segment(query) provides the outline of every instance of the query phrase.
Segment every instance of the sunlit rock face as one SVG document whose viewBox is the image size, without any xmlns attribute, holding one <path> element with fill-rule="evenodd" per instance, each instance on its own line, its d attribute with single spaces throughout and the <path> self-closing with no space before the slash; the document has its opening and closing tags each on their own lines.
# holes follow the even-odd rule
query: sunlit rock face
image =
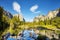
<svg viewBox="0 0 60 40">
<path fill-rule="evenodd" d="M 36 16 L 34 19 L 35 22 L 44 21 L 45 20 L 45 16 L 43 15 L 38 15 L 40 16 Z"/>
<path fill-rule="evenodd" d="M 39 18 L 35 17 L 34 20 L 34 22 L 39 22 Z"/>
<path fill-rule="evenodd" d="M 16 15 L 12 15 L 17 17 L 21 20 L 19 21 L 25 21 L 25 20 L 21 14 L 14 14 Z"/>
<path fill-rule="evenodd" d="M 56 10 L 54 11 L 50 11 L 47 16 L 50 20 L 51 19 L 55 17 L 56 17 L 59 12 L 60 11 Z"/>
<path fill-rule="evenodd" d="M 34 19 L 35 23 L 36 22 L 47 20 L 51 20 L 51 19 L 56 17 L 59 16 L 60 18 L 60 7 L 59 9 L 51 11 L 50 10 L 46 16 L 42 15 L 36 16 Z"/>
</svg>

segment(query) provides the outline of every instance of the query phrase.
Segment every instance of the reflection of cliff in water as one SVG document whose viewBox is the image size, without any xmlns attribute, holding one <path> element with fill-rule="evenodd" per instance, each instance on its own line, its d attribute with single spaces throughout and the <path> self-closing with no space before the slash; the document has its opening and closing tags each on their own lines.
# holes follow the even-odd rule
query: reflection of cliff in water
<svg viewBox="0 0 60 40">
<path fill-rule="evenodd" d="M 52 38 L 52 35 L 54 35 L 54 37 L 58 39 L 58 34 L 54 32 L 56 31 L 52 29 L 48 29 L 44 27 L 39 26 L 41 27 L 37 27 L 37 30 L 39 30 L 39 32 L 41 35 L 45 35 L 50 38 Z"/>
</svg>

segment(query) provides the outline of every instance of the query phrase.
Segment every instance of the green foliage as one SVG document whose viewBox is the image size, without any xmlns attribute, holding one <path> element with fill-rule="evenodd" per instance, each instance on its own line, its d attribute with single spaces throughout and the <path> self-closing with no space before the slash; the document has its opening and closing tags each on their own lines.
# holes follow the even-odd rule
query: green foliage
<svg viewBox="0 0 60 40">
<path fill-rule="evenodd" d="M 56 17 L 51 21 L 52 25 L 54 25 L 58 28 L 60 28 L 60 17 Z"/>
<path fill-rule="evenodd" d="M 60 34 L 60 30 L 58 30 L 54 31 L 58 34 Z"/>
<path fill-rule="evenodd" d="M 5 14 L 4 16 L 5 12 L 4 14 L 4 10 L 1 6 L 0 9 L 0 36 L 2 36 L 3 32 L 9 27 L 9 21 L 8 23 L 9 19 Z M 1 38 L 2 37 L 0 37 L 0 38 Z"/>
<path fill-rule="evenodd" d="M 18 27 L 24 24 L 25 22 L 24 21 L 20 21 L 19 17 L 15 16 L 13 18 L 9 20 L 10 25 L 9 32 L 12 34 L 13 33 L 17 34 L 21 29 L 22 31 L 21 27 Z"/>
<path fill-rule="evenodd" d="M 3 29 L 1 29 L 3 25 L 2 22 L 3 24 L 2 20 L 3 14 L 3 9 L 4 8 L 0 7 L 0 31 Z"/>
<path fill-rule="evenodd" d="M 3 12 L 4 10 L 1 6 L 0 9 L 0 31 L 6 30 L 4 29 L 7 28 L 9 25 L 7 21 L 8 21 L 7 15 L 6 17 Z"/>
<path fill-rule="evenodd" d="M 44 25 L 44 21 L 40 21 L 39 23 L 40 25 Z"/>
<path fill-rule="evenodd" d="M 0 23 L 2 20 L 3 12 L 3 8 L 1 6 L 0 8 Z"/>
<path fill-rule="evenodd" d="M 25 21 L 20 21 L 19 17 L 15 16 L 11 19 L 6 16 L 6 15 L 4 15 L 3 11 L 5 10 L 2 7 L 0 7 L 0 35 L 7 32 L 10 32 L 12 34 L 12 33 L 18 34 L 18 32 L 20 32 L 21 30 L 24 30 L 25 26 L 35 29 L 35 28 L 44 28 L 47 29 L 47 30 L 50 29 L 50 30 L 55 30 L 55 32 L 59 34 L 60 32 L 59 30 L 55 30 L 55 29 L 60 29 L 60 17 L 56 17 L 50 20 L 44 20 L 44 21 L 40 21 L 40 19 L 39 19 L 39 22 L 25 22 Z M 38 38 L 42 38 L 43 39 L 43 36 L 39 35 L 39 37 Z M 43 33 L 45 30 L 39 30 L 40 32 L 42 31 Z M 39 25 L 37 26 L 37 25 Z M 39 26 L 39 27 L 38 27 Z M 45 36 L 44 37 L 45 37 Z"/>
</svg>

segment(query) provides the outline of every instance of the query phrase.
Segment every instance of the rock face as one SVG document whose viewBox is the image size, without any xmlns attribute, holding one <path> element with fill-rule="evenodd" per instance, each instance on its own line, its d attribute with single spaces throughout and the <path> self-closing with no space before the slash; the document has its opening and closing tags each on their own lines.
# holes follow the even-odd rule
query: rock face
<svg viewBox="0 0 60 40">
<path fill-rule="evenodd" d="M 13 15 L 9 12 L 4 10 L 3 12 L 4 14 L 5 15 L 10 18 L 14 18 L 12 17 L 15 16 L 19 17 L 20 21 L 25 21 L 25 20 L 21 14 L 17 14 Z"/>
<path fill-rule="evenodd" d="M 60 16 L 60 8 L 58 9 L 59 11 L 57 15 L 59 18 Z"/>
<path fill-rule="evenodd" d="M 13 16 L 10 12 L 4 11 L 3 10 L 4 15 L 8 16 L 9 18 L 13 18 Z"/>
<path fill-rule="evenodd" d="M 21 14 L 16 14 L 13 16 L 19 17 L 20 21 L 25 21 L 25 20 Z"/>
<path fill-rule="evenodd" d="M 53 10 L 55 11 L 50 11 L 47 16 L 50 20 L 51 19 L 57 16 L 59 12 L 59 10 Z"/>
<path fill-rule="evenodd" d="M 36 16 L 34 19 L 34 21 L 38 22 L 42 20 L 43 22 L 45 18 L 45 16 L 43 15 L 38 15 L 40 16 Z"/>
<path fill-rule="evenodd" d="M 46 20 L 50 20 L 55 17 L 59 16 L 60 18 L 60 7 L 59 9 L 52 11 L 48 12 L 48 14 L 46 16 L 42 15 L 36 16 L 33 21 L 37 22 Z"/>
</svg>

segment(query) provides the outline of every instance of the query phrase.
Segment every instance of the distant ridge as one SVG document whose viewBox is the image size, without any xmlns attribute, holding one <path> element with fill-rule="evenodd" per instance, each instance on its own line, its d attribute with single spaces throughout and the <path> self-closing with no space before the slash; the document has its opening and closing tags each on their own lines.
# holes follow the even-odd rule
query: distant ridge
<svg viewBox="0 0 60 40">
<path fill-rule="evenodd" d="M 8 16 L 9 18 L 13 18 L 13 15 L 9 12 L 4 10 L 4 12 L 3 10 L 4 15 Z"/>
<path fill-rule="evenodd" d="M 39 21 L 50 20 L 53 18 L 58 16 L 59 18 L 60 16 L 60 8 L 56 9 L 58 10 L 49 11 L 47 15 L 46 16 L 42 15 L 36 16 L 33 20 L 33 21 L 38 22 Z"/>
</svg>

